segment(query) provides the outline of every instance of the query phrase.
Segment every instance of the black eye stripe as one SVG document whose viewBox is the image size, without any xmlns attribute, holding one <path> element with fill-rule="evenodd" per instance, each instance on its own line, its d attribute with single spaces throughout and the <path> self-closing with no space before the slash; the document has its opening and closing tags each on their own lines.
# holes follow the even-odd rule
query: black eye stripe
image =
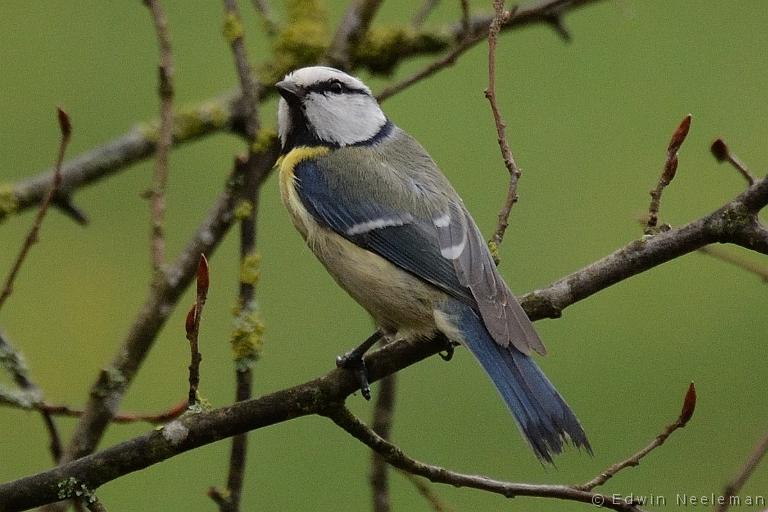
<svg viewBox="0 0 768 512">
<path fill-rule="evenodd" d="M 360 89 L 350 87 L 340 81 L 333 79 L 326 81 L 315 83 L 307 88 L 309 92 L 324 94 L 337 94 L 341 93 L 350 94 L 357 94 L 368 95 L 367 91 Z"/>
</svg>

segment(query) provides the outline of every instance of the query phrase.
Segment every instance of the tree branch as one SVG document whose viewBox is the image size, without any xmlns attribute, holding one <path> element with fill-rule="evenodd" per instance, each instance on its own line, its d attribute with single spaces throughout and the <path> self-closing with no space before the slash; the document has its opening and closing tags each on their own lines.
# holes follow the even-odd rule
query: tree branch
<svg viewBox="0 0 768 512">
<path fill-rule="evenodd" d="M 186 288 L 195 276 L 200 254 L 211 255 L 231 226 L 234 219 L 234 210 L 239 186 L 243 178 L 235 175 L 182 253 L 168 269 L 159 275 L 152 287 L 149 296 L 108 368 L 102 371 L 92 387 L 88 403 L 63 458 L 64 462 L 76 459 L 93 451 L 111 420 L 117 412 L 121 399 L 150 349 L 159 330 L 163 325 Z M 261 156 L 258 178 L 263 180 L 272 166 L 277 154 L 277 144 L 273 141 Z"/>
<path fill-rule="evenodd" d="M 386 440 L 390 439 L 394 410 L 394 405 L 397 381 L 396 374 L 383 378 L 380 384 L 374 411 L 372 427 L 376 434 Z M 391 509 L 389 489 L 388 467 L 384 458 L 374 452 L 371 458 L 371 468 L 370 481 L 373 498 L 373 512 L 389 512 Z"/>
<path fill-rule="evenodd" d="M 50 186 L 32 225 L 18 254 L 11 268 L 4 281 L 4 285 L 0 293 L 0 309 L 12 292 L 14 282 L 31 248 L 38 240 L 38 233 L 50 205 L 60 189 L 62 181 L 61 169 L 66 149 L 71 137 L 71 127 L 69 116 L 61 108 L 57 109 L 58 121 L 61 135 L 57 158 Z"/>
<path fill-rule="evenodd" d="M 154 154 L 158 138 L 157 121 L 149 121 L 103 145 L 85 153 L 62 165 L 62 185 L 54 206 L 81 224 L 87 222 L 85 215 L 72 205 L 70 197 L 75 190 L 110 176 Z M 440 53 L 450 49 L 458 52 L 453 59 L 486 37 L 492 16 L 475 16 L 468 20 L 472 42 L 459 52 L 456 44 L 465 38 L 463 22 L 408 34 L 404 33 L 387 39 L 371 53 L 359 52 L 354 57 L 354 69 L 364 68 L 376 74 L 388 74 L 400 63 L 410 58 Z M 241 95 L 230 92 L 215 98 L 208 99 L 189 109 L 177 112 L 174 118 L 174 145 L 195 140 L 222 131 L 244 134 L 246 114 Z M 560 17 L 573 10 L 606 0 L 545 0 L 538 4 L 520 9 L 502 27 L 502 32 L 543 23 L 551 25 L 553 16 Z M 0 219 L 25 210 L 41 202 L 50 188 L 52 169 L 9 186 L 8 202 L 0 202 Z M 258 96 L 259 101 L 264 101 L 274 94 L 271 84 L 262 84 Z M 398 92 L 441 69 L 444 65 L 398 88 Z M 387 92 L 385 98 L 395 93 Z M 446 55 L 445 60 L 452 61 Z"/>
<path fill-rule="evenodd" d="M 358 389 L 357 380 L 348 372 L 336 369 L 324 376 L 307 383 L 207 413 L 202 413 L 172 422 L 162 432 L 154 432 L 40 474 L 0 486 L 0 504 L 13 508 L 31 507 L 56 499 L 56 483 L 71 476 L 93 488 L 129 472 L 144 468 L 177 454 L 223 438 L 304 415 L 321 413 L 330 405 L 342 403 L 347 396 Z M 768 178 L 763 178 L 720 209 L 679 229 L 674 229 L 630 243 L 625 247 L 545 288 L 524 295 L 521 302 L 531 320 L 547 317 L 558 318 L 564 308 L 620 281 L 713 242 L 744 243 L 743 232 L 753 232 L 756 212 L 768 203 Z M 375 351 L 365 359 L 372 382 L 402 369 L 444 349 L 440 340 L 424 340 L 413 342 L 402 340 Z M 103 383 L 92 392 L 91 409 L 81 423 L 72 446 L 80 449 L 80 454 L 88 453 L 83 447 L 92 449 L 112 415 L 107 403 L 117 406 L 128 383 L 124 382 L 107 394 Z M 144 347 L 135 358 L 136 366 L 126 367 L 132 375 L 152 342 L 135 340 L 124 349 L 136 354 L 136 347 Z M 145 311 L 168 311 L 156 302 L 145 307 Z M 588 494 L 573 494 L 574 499 L 587 499 Z M 553 494 L 561 495 L 562 486 L 554 486 Z M 761 249 L 761 244 L 753 240 L 750 248 Z M 110 403 L 97 399 L 99 393 Z M 768 253 L 768 236 L 764 240 Z"/>
<path fill-rule="evenodd" d="M 159 0 L 143 0 L 151 13 L 159 47 L 160 63 L 158 67 L 159 77 L 158 93 L 160 100 L 160 123 L 156 151 L 156 162 L 150 194 L 151 208 L 151 219 L 150 240 L 152 269 L 157 272 L 164 263 L 165 257 L 164 220 L 166 207 L 165 200 L 165 191 L 168 179 L 168 160 L 173 137 L 173 99 L 174 95 L 173 76 L 174 72 L 172 52 L 168 27 L 167 18 Z"/>
<path fill-rule="evenodd" d="M 768 434 L 757 443 L 744 465 L 736 476 L 725 488 L 722 498 L 715 512 L 725 512 L 731 506 L 731 498 L 737 495 L 743 487 L 768 451 Z"/>
<path fill-rule="evenodd" d="M 456 487 L 468 487 L 495 493 L 508 498 L 519 496 L 528 496 L 552 498 L 603 506 L 614 510 L 626 512 L 636 512 L 640 510 L 635 504 L 567 486 L 559 485 L 516 483 L 496 480 L 483 476 L 463 474 L 412 459 L 398 447 L 383 439 L 353 415 L 346 407 L 338 406 L 328 410 L 324 413 L 340 427 L 365 444 L 382 457 L 390 464 L 407 472 L 424 477 L 433 482 L 447 484 Z"/>
<path fill-rule="evenodd" d="M 352 57 L 355 48 L 365 35 L 383 0 L 352 0 L 349 5 L 336 31 L 326 55 L 326 59 L 329 64 L 343 70 L 348 70 L 353 66 Z"/>
<path fill-rule="evenodd" d="M 694 384 L 691 383 L 684 398 L 683 403 L 679 417 L 671 424 L 665 427 L 663 431 L 648 445 L 637 452 L 625 460 L 614 464 L 591 480 L 583 484 L 574 487 L 581 490 L 590 491 L 599 486 L 604 484 L 622 470 L 631 467 L 635 467 L 639 465 L 641 460 L 651 452 L 665 443 L 668 437 L 677 430 L 684 427 L 692 417 L 696 406 L 696 392 Z"/>
</svg>

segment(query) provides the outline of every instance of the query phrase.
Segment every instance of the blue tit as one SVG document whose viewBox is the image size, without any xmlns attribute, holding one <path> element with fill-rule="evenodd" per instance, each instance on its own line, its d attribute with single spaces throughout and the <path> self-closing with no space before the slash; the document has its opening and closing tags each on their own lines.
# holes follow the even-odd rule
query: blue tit
<svg viewBox="0 0 768 512">
<path fill-rule="evenodd" d="M 465 345 L 476 357 L 500 393 L 539 460 L 552 462 L 552 454 L 560 453 L 567 442 L 590 451 L 589 441 L 573 412 L 531 357 L 531 353 L 545 354 L 545 348 L 528 317 L 497 270 L 480 231 L 455 190 L 423 147 L 386 117 L 368 87 L 358 79 L 330 67 L 309 67 L 296 70 L 275 85 L 279 91 L 278 124 L 282 153 L 279 168 L 280 193 L 294 225 L 328 272 L 373 318 L 382 336 L 397 340 L 441 336 L 454 343 Z M 378 339 L 378 334 L 371 337 L 365 349 Z"/>
</svg>

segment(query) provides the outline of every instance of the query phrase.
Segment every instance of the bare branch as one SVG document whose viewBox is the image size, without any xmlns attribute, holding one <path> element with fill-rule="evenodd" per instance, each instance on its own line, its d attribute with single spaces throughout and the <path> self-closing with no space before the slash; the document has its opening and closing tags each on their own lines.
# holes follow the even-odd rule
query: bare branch
<svg viewBox="0 0 768 512">
<path fill-rule="evenodd" d="M 72 204 L 70 196 L 75 190 L 110 176 L 154 154 L 158 134 L 156 121 L 142 123 L 129 132 L 62 165 L 62 188 L 53 205 L 80 223 L 85 223 L 88 219 Z M 375 73 L 387 74 L 399 63 L 416 56 L 456 51 L 458 55 L 486 37 L 492 16 L 473 16 L 469 23 L 472 43 L 460 51 L 455 45 L 465 39 L 462 23 L 437 28 L 408 35 L 409 44 L 404 44 L 400 38 L 393 38 L 387 47 L 374 54 L 358 54 L 355 58 L 355 68 L 366 68 Z M 229 131 L 239 134 L 245 133 L 247 114 L 241 95 L 230 92 L 202 102 L 192 108 L 175 113 L 174 122 L 174 145 L 192 141 L 222 131 Z M 502 31 L 512 30 L 542 23 L 550 24 L 553 15 L 561 17 L 567 12 L 606 0 L 545 0 L 538 4 L 520 9 L 502 26 Z M 12 185 L 12 207 L 0 209 L 0 218 L 23 211 L 41 202 L 50 188 L 52 169 Z M 264 101 L 276 92 L 266 84 L 258 90 L 258 101 Z M 443 65 L 417 79 L 397 88 L 397 92 L 447 66 Z M 387 55 L 386 63 L 381 61 L 381 55 Z M 387 92 L 383 97 L 390 97 L 395 92 Z M 446 56 L 439 60 L 453 61 Z"/>
<path fill-rule="evenodd" d="M 12 292 L 14 282 L 30 249 L 38 240 L 38 234 L 44 218 L 52 201 L 58 193 L 62 181 L 61 168 L 67 146 L 71 137 L 71 127 L 69 116 L 59 107 L 57 112 L 60 131 L 61 135 L 57 158 L 50 188 L 40 208 L 21 248 L 5 280 L 0 296 L 0 309 Z"/>
<path fill-rule="evenodd" d="M 746 166 L 736 155 L 732 153 L 727 145 L 722 139 L 718 138 L 711 144 L 711 152 L 718 162 L 722 162 L 726 161 L 732 165 L 744 178 L 750 186 L 754 184 L 755 178 Z"/>
<path fill-rule="evenodd" d="M 243 106 L 245 110 L 245 133 L 250 142 L 254 141 L 260 126 L 258 114 L 258 101 L 260 93 L 260 87 L 253 75 L 245 47 L 242 22 L 236 0 L 224 0 L 225 18 L 224 34 L 230 45 L 234 58 L 243 97 Z"/>
<path fill-rule="evenodd" d="M 761 226 L 754 215 L 768 203 L 768 178 L 763 178 L 733 200 L 711 214 L 678 228 L 669 230 L 632 242 L 611 254 L 552 284 L 548 288 L 534 291 L 519 298 L 530 319 L 558 318 L 564 308 L 616 283 L 661 264 L 715 242 L 736 244 L 768 255 L 768 230 Z"/>
<path fill-rule="evenodd" d="M 209 269 L 208 262 L 204 254 L 201 253 L 196 274 L 197 282 L 197 286 L 196 301 L 188 313 L 186 319 L 186 336 L 190 344 L 189 386 L 188 399 L 188 408 L 194 408 L 199 403 L 198 392 L 200 378 L 200 372 L 199 370 L 202 359 L 199 349 L 199 331 L 202 313 L 206 301 L 209 284 Z"/>
<path fill-rule="evenodd" d="M 718 506 L 715 512 L 725 512 L 731 506 L 731 498 L 737 495 L 743 487 L 768 451 L 768 434 L 757 443 L 744 465 L 734 479 L 726 486 Z"/>
<path fill-rule="evenodd" d="M 668 146 L 666 159 L 656 187 L 650 191 L 651 201 L 649 206 L 647 224 L 645 230 L 645 234 L 651 234 L 657 230 L 658 215 L 662 193 L 665 187 L 669 185 L 675 176 L 678 165 L 678 150 L 686 139 L 690 126 L 692 115 L 688 114 L 680 123 L 672 137 Z"/>
<path fill-rule="evenodd" d="M 518 201 L 517 189 L 518 181 L 521 175 L 521 171 L 514 158 L 506 138 L 506 124 L 501 115 L 496 98 L 496 55 L 497 37 L 502 26 L 506 21 L 515 16 L 515 12 L 505 11 L 503 0 L 494 0 L 494 6 L 495 14 L 488 31 L 488 86 L 485 91 L 485 96 L 489 101 L 496 129 L 498 143 L 505 166 L 509 173 L 510 177 L 507 196 L 498 216 L 497 224 L 491 240 L 491 248 L 496 264 L 499 264 L 498 250 L 508 226 L 508 221 L 512 206 Z"/>
<path fill-rule="evenodd" d="M 768 283 L 768 267 L 752 261 L 740 255 L 721 247 L 713 246 L 706 246 L 699 249 L 699 252 L 705 254 L 743 269 L 760 277 L 764 282 Z"/>
<path fill-rule="evenodd" d="M 124 424 L 140 422 L 145 422 L 154 425 L 162 424 L 178 417 L 187 409 L 188 402 L 186 398 L 184 400 L 164 411 L 157 413 L 132 413 L 126 412 L 116 414 L 111 421 L 118 424 Z M 85 410 L 73 408 L 67 405 L 51 404 L 47 402 L 43 402 L 32 407 L 53 416 L 59 416 L 77 418 L 83 416 Z"/>
<path fill-rule="evenodd" d="M 267 0 L 250 0 L 254 8 L 261 16 L 264 22 L 266 30 L 269 35 L 275 35 L 278 30 L 278 25 L 273 16 L 272 11 Z"/>
<path fill-rule="evenodd" d="M 394 404 L 396 392 L 397 378 L 394 374 L 383 379 L 380 383 L 373 418 L 372 427 L 377 434 L 386 440 L 390 439 L 394 410 Z M 386 462 L 381 456 L 372 452 L 370 481 L 373 497 L 373 512 L 389 512 L 391 509 L 389 488 L 388 467 Z"/>
<path fill-rule="evenodd" d="M 458 43 L 445 55 L 435 60 L 423 68 L 412 75 L 396 83 L 390 85 L 377 94 L 377 99 L 380 103 L 401 92 L 411 86 L 433 75 L 439 71 L 454 64 L 459 57 L 484 37 L 475 35 L 469 36 Z"/>
<path fill-rule="evenodd" d="M 54 462 L 58 462 L 62 452 L 61 438 L 57 427 L 51 413 L 38 407 L 43 403 L 43 393 L 39 388 L 29 377 L 29 371 L 22 355 L 6 338 L 4 333 L 0 332 L 0 366 L 10 373 L 13 380 L 24 393 L 24 400 L 14 401 L 0 400 L 0 403 L 26 408 L 31 407 L 38 408 L 49 436 L 49 448 Z"/>
<path fill-rule="evenodd" d="M 340 427 L 365 444 L 381 456 L 390 464 L 407 472 L 424 477 L 433 482 L 447 484 L 456 487 L 468 487 L 495 493 L 508 498 L 519 496 L 545 497 L 603 506 L 614 510 L 628 512 L 641 510 L 635 504 L 563 485 L 542 485 L 508 482 L 496 480 L 486 477 L 459 473 L 437 466 L 418 461 L 408 456 L 398 447 L 382 438 L 357 418 L 344 405 L 329 409 L 324 413 Z"/>
<path fill-rule="evenodd" d="M 174 95 L 173 76 L 174 72 L 172 51 L 168 27 L 167 18 L 159 0 L 143 0 L 151 13 L 157 38 L 160 56 L 158 93 L 160 100 L 160 124 L 156 152 L 156 162 L 150 194 L 151 208 L 151 231 L 150 229 L 152 267 L 156 271 L 160 269 L 165 259 L 165 243 L 163 227 L 166 207 L 165 202 L 165 191 L 168 179 L 168 163 L 170 150 L 173 140 L 173 99 Z"/>
<path fill-rule="evenodd" d="M 91 391 L 89 400 L 62 460 L 70 461 L 92 452 L 116 413 L 123 395 L 153 344 L 155 338 L 184 291 L 195 276 L 200 254 L 211 255 L 232 225 L 238 192 L 237 187 L 242 181 L 241 177 L 235 176 L 228 181 L 228 187 L 221 195 L 206 219 L 202 222 L 194 236 L 174 263 L 153 284 L 148 298 L 134 322 L 111 364 L 101 372 Z M 274 163 L 278 149 L 276 141 L 272 141 L 261 155 L 260 164 L 255 175 L 259 182 L 265 178 Z"/>
<path fill-rule="evenodd" d="M 383 0 L 352 0 L 349 5 L 339 25 L 326 54 L 326 59 L 329 64 L 344 70 L 349 70 L 354 64 L 352 60 L 354 49 L 365 35 Z"/>
<path fill-rule="evenodd" d="M 452 508 L 445 504 L 433 490 L 425 481 L 425 480 L 406 471 L 398 469 L 398 472 L 411 482 L 419 493 L 427 501 L 434 512 L 452 512 Z"/>
<path fill-rule="evenodd" d="M 635 467 L 639 465 L 641 460 L 652 451 L 664 444 L 668 437 L 677 430 L 684 427 L 691 418 L 695 410 L 696 404 L 696 392 L 694 384 L 691 383 L 685 396 L 679 417 L 671 424 L 665 427 L 663 431 L 648 445 L 637 452 L 628 458 L 611 466 L 589 481 L 581 485 L 575 487 L 582 490 L 590 491 L 599 486 L 604 484 L 619 472 L 629 467 Z"/>
<path fill-rule="evenodd" d="M 437 6 L 440 0 L 424 0 L 421 6 L 418 10 L 413 17 L 411 23 L 414 29 L 420 29 L 423 25 L 431 13 Z"/>
</svg>

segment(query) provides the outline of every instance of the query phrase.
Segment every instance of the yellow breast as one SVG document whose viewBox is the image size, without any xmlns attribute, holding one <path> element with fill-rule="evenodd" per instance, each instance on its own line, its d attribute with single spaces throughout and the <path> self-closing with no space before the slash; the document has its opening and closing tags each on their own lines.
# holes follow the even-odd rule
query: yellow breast
<svg viewBox="0 0 768 512">
<path fill-rule="evenodd" d="M 298 164 L 303 161 L 327 155 L 330 151 L 329 147 L 319 146 L 313 147 L 301 146 L 293 149 L 278 160 L 279 172 L 279 181 L 282 201 L 289 213 L 295 226 L 306 240 L 310 241 L 317 225 L 301 202 L 295 187 L 295 169 Z"/>
</svg>

